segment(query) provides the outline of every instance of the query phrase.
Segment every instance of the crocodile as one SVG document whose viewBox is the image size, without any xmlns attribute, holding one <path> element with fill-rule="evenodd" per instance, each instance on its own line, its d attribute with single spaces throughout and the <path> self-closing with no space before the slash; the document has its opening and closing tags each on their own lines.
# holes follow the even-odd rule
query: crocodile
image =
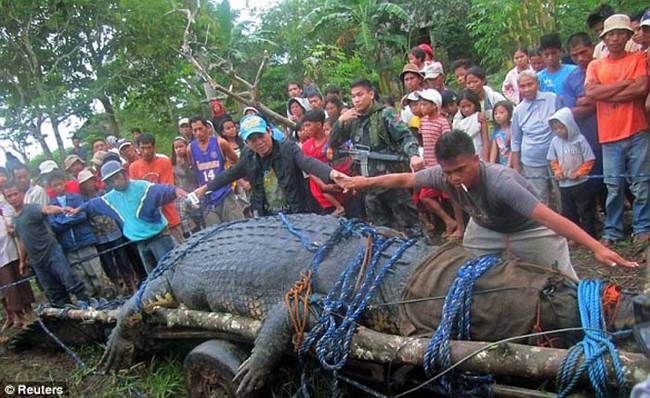
<svg viewBox="0 0 650 398">
<path fill-rule="evenodd" d="M 181 304 L 191 309 L 235 314 L 263 320 L 250 357 L 242 366 L 238 375 L 240 393 L 250 392 L 262 386 L 274 365 L 283 354 L 291 351 L 293 330 L 283 296 L 310 265 L 314 253 L 305 249 L 305 243 L 289 230 L 278 216 L 243 220 L 215 226 L 201 231 L 176 248 L 158 264 L 158 269 L 164 269 L 159 275 L 151 275 L 138 293 L 132 297 L 120 308 L 116 325 L 110 335 L 106 350 L 98 366 L 101 371 L 112 371 L 128 364 L 139 341 L 147 340 L 138 326 L 146 312 L 156 306 L 175 307 Z M 359 322 L 380 332 L 399 334 L 398 306 L 377 304 L 399 302 L 409 277 L 435 248 L 417 240 L 404 251 L 386 275 Z M 326 295 L 338 279 L 346 265 L 366 242 L 366 238 L 358 233 L 343 238 L 321 262 L 313 289 L 314 294 Z M 307 241 L 322 245 L 332 237 L 341 225 L 339 218 L 309 214 L 286 215 L 290 223 Z M 577 308 L 573 308 L 571 319 L 558 327 L 579 326 Z M 387 258 L 395 254 L 398 244 L 387 248 L 383 255 Z M 444 295 L 446 290 L 437 293 Z"/>
</svg>

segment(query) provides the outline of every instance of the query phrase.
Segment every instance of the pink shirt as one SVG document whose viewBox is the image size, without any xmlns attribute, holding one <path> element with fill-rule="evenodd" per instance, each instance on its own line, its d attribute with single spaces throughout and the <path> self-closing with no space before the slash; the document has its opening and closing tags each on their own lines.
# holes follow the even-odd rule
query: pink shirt
<svg viewBox="0 0 650 398">
<path fill-rule="evenodd" d="M 422 138 L 424 153 L 423 152 L 424 162 L 426 167 L 432 167 L 438 164 L 435 154 L 435 146 L 440 136 L 445 133 L 451 131 L 451 128 L 448 120 L 440 114 L 434 117 L 423 116 L 420 120 L 419 132 Z"/>
</svg>

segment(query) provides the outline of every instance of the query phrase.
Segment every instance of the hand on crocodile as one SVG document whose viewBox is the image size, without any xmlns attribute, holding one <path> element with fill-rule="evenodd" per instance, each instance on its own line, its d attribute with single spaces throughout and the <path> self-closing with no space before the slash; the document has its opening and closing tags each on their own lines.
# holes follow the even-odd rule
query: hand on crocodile
<svg viewBox="0 0 650 398">
<path fill-rule="evenodd" d="M 238 396 L 243 396 L 259 389 L 264 385 L 269 374 L 269 368 L 265 366 L 258 366 L 258 362 L 251 356 L 244 361 L 240 366 L 238 372 L 233 379 L 233 382 L 239 384 L 236 394 Z"/>
<path fill-rule="evenodd" d="M 101 373 L 115 372 L 131 362 L 134 350 L 134 344 L 114 332 L 110 337 L 105 351 L 96 369 Z"/>
</svg>

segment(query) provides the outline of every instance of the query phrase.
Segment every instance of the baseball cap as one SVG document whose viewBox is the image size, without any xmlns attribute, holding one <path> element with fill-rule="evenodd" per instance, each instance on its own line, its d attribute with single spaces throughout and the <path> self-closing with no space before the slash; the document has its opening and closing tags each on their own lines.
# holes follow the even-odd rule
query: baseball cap
<svg viewBox="0 0 650 398">
<path fill-rule="evenodd" d="M 416 46 L 418 47 L 424 51 L 426 53 L 433 57 L 434 55 L 433 49 L 432 48 L 429 44 L 423 43 Z"/>
<path fill-rule="evenodd" d="M 440 94 L 437 90 L 433 89 L 427 89 L 419 91 L 418 92 L 419 97 L 423 99 L 431 102 L 437 105 L 437 106 L 441 106 L 442 104 L 442 98 Z"/>
<path fill-rule="evenodd" d="M 178 122 L 178 127 L 180 127 L 184 124 L 190 125 L 190 121 L 189 118 L 180 118 Z"/>
<path fill-rule="evenodd" d="M 78 177 L 78 181 L 80 184 L 95 178 L 94 174 L 88 169 L 84 169 L 79 173 Z"/>
<path fill-rule="evenodd" d="M 79 156 L 75 154 L 70 154 L 72 155 L 67 156 L 64 161 L 64 166 L 66 171 L 77 161 L 82 163 L 83 164 L 84 162 Z"/>
<path fill-rule="evenodd" d="M 265 120 L 259 116 L 255 115 L 249 115 L 244 117 L 240 121 L 240 137 L 245 141 L 253 134 L 263 133 L 267 133 L 267 124 Z"/>
<path fill-rule="evenodd" d="M 446 106 L 453 102 L 457 102 L 458 100 L 457 94 L 454 91 L 450 90 L 444 90 L 440 93 L 442 101 L 442 105 L 440 106 Z"/>
<path fill-rule="evenodd" d="M 125 147 L 133 144 L 132 143 L 132 142 L 128 140 L 124 139 L 122 139 L 118 141 L 118 146 L 117 144 L 118 150 L 119 151 L 120 151 Z"/>
<path fill-rule="evenodd" d="M 624 14 L 614 14 L 606 19 L 604 22 L 604 26 L 603 31 L 599 37 L 602 38 L 611 31 L 616 30 L 627 30 L 633 33 L 634 32 L 631 26 L 630 18 Z"/>
<path fill-rule="evenodd" d="M 245 115 L 248 111 L 252 111 L 256 114 L 260 113 L 259 112 L 256 108 L 251 106 L 248 106 L 244 108 L 242 114 Z"/>
<path fill-rule="evenodd" d="M 102 164 L 108 152 L 106 151 L 99 151 L 95 152 L 91 160 L 91 164 L 92 162 L 97 168 L 101 167 Z"/>
<path fill-rule="evenodd" d="M 114 135 L 110 135 L 106 137 L 106 142 L 112 146 L 116 146 L 118 142 L 118 141 L 117 137 L 113 136 Z"/>
<path fill-rule="evenodd" d="M 101 171 L 102 181 L 106 181 L 107 180 L 114 175 L 121 171 L 123 171 L 123 169 L 119 161 L 112 160 L 107 162 L 101 167 Z"/>
<path fill-rule="evenodd" d="M 409 101 L 417 101 L 419 100 L 419 96 L 417 91 L 416 91 L 409 93 L 406 98 Z"/>
<path fill-rule="evenodd" d="M 55 161 L 51 160 L 46 160 L 41 163 L 38 168 L 40 172 L 39 177 L 52 172 L 53 171 L 58 169 L 59 168 Z"/>
<path fill-rule="evenodd" d="M 434 62 L 426 68 L 424 72 L 424 79 L 435 79 L 439 76 L 443 74 L 444 74 L 443 66 L 442 63 L 438 62 Z"/>
<path fill-rule="evenodd" d="M 645 11 L 641 18 L 640 25 L 641 26 L 650 26 L 650 9 L 649 9 Z"/>
</svg>

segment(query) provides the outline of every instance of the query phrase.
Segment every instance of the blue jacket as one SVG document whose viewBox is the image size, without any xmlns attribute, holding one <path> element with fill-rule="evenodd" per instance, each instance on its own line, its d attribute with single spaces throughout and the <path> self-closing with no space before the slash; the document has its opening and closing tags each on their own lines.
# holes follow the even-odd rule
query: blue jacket
<svg viewBox="0 0 650 398">
<path fill-rule="evenodd" d="M 140 241 L 152 238 L 164 230 L 168 222 L 162 214 L 160 208 L 163 205 L 176 200 L 176 187 L 172 185 L 160 184 L 155 184 L 142 180 L 130 180 L 127 189 L 123 191 L 113 189 L 100 197 L 93 198 L 81 205 L 81 210 L 93 214 L 101 214 L 106 215 L 114 219 L 122 230 L 125 237 L 132 241 Z"/>
<path fill-rule="evenodd" d="M 85 212 L 81 212 L 74 216 L 69 216 L 64 214 L 48 215 L 48 221 L 64 251 L 75 251 L 88 246 L 96 244 L 97 240 L 92 227 L 89 223 Z M 65 198 L 65 203 L 60 203 L 56 197 L 50 200 L 50 204 L 58 206 L 67 206 L 75 208 L 81 206 L 83 201 L 80 195 L 72 193 L 66 193 Z"/>
</svg>

